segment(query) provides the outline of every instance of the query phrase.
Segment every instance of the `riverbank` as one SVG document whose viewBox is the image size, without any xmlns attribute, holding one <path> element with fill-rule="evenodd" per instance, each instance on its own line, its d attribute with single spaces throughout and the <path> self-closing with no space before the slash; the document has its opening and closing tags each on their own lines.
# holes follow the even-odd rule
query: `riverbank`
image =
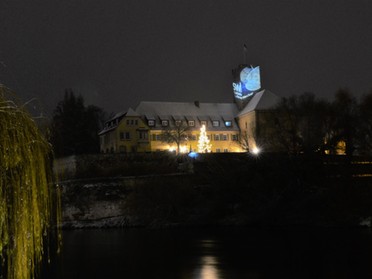
<svg viewBox="0 0 372 279">
<path fill-rule="evenodd" d="M 349 226 L 370 225 L 372 213 L 372 187 L 371 178 L 367 176 L 351 176 L 346 165 L 329 166 L 316 158 L 296 158 L 284 156 L 264 156 L 257 158 L 219 154 L 194 161 L 172 157 L 168 163 L 167 159 L 162 160 L 163 171 L 146 175 L 141 172 L 141 165 L 136 163 L 136 172 L 140 175 L 124 176 L 103 176 L 92 179 L 93 173 L 84 172 L 84 178 L 71 178 L 59 183 L 62 190 L 63 228 L 139 227 L 223 226 L 281 226 L 285 225 L 334 226 Z M 159 164 L 144 159 L 147 169 L 159 170 Z M 178 173 L 166 173 L 166 165 L 170 165 Z M 121 169 L 116 165 L 115 170 Z"/>
</svg>

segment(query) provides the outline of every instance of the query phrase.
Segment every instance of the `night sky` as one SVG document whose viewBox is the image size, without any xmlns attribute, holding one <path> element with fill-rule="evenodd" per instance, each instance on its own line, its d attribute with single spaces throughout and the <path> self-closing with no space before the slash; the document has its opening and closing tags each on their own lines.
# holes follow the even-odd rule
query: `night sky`
<svg viewBox="0 0 372 279">
<path fill-rule="evenodd" d="M 247 59 L 249 64 L 261 65 L 262 86 L 283 97 L 310 91 L 321 97 L 332 98 L 338 88 L 347 86 L 357 98 L 372 90 L 372 0 L 319 0 L 315 1 L 291 0 L 284 1 L 272 0 L 158 0 L 62 0 L 0 0 L 0 82 L 13 89 L 23 101 L 36 98 L 35 109 L 50 113 L 63 96 L 65 88 L 72 88 L 76 93 L 84 96 L 86 103 L 99 106 L 108 112 L 118 112 L 137 105 L 141 100 L 152 101 L 177 101 L 232 102 L 231 70 L 243 62 L 243 43 L 248 47 Z"/>
</svg>

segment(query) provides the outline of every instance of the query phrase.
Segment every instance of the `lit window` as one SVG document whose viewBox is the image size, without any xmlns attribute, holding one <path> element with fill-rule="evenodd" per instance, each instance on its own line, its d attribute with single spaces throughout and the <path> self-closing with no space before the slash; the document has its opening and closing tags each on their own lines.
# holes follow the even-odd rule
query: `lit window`
<svg viewBox="0 0 372 279">
<path fill-rule="evenodd" d="M 191 126 L 195 126 L 195 121 L 191 120 L 189 122 L 188 120 L 188 125 Z"/>
<path fill-rule="evenodd" d="M 225 121 L 225 126 L 227 127 L 231 127 L 232 125 L 232 121 Z"/>
<path fill-rule="evenodd" d="M 162 125 L 163 127 L 168 126 L 168 120 L 162 120 Z"/>
<path fill-rule="evenodd" d="M 214 127 L 218 127 L 219 125 L 219 121 L 218 120 L 214 120 L 212 123 L 213 128 Z"/>
<path fill-rule="evenodd" d="M 148 126 L 152 126 L 150 127 L 155 126 L 155 121 L 153 120 L 148 120 Z"/>
</svg>

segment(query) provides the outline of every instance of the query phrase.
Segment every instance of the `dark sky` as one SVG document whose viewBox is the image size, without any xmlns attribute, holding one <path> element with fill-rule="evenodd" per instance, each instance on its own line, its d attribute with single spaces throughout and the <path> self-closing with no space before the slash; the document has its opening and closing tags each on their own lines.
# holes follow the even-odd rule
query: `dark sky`
<svg viewBox="0 0 372 279">
<path fill-rule="evenodd" d="M 243 62 L 243 43 L 248 46 L 248 63 L 261 66 L 262 86 L 281 96 L 287 96 L 310 91 L 321 97 L 332 98 L 338 88 L 347 87 L 358 97 L 372 90 L 372 0 L 288 0 L 284 1 L 272 0 L 111 0 L 0 0 L 0 82 L 13 89 L 25 102 L 33 97 L 44 110 L 50 113 L 63 96 L 64 88 L 72 88 L 75 92 L 84 96 L 87 104 L 95 104 L 110 112 L 118 112 L 137 105 L 141 100 L 154 101 L 179 101 L 232 102 L 231 69 Z"/>
</svg>

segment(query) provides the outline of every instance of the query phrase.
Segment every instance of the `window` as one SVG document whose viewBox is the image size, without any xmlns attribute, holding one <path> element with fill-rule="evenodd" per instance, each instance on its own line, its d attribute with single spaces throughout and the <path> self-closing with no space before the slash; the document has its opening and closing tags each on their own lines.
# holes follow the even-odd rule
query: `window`
<svg viewBox="0 0 372 279">
<path fill-rule="evenodd" d="M 225 121 L 225 126 L 227 127 L 231 127 L 232 125 L 232 121 Z"/>
<path fill-rule="evenodd" d="M 218 147 L 216 150 L 217 153 L 221 152 L 221 151 Z"/>
<path fill-rule="evenodd" d="M 232 141 L 238 141 L 238 135 L 236 134 L 232 134 L 231 137 L 232 137 Z"/>
<path fill-rule="evenodd" d="M 189 121 L 188 122 L 188 126 L 195 126 L 195 121 L 191 120 Z"/>
<path fill-rule="evenodd" d="M 212 123 L 213 128 L 214 127 L 218 127 L 219 125 L 219 121 L 218 120 L 214 120 Z"/>
<path fill-rule="evenodd" d="M 218 134 L 214 134 L 214 139 L 215 141 L 219 141 L 220 139 L 220 135 Z"/>
<path fill-rule="evenodd" d="M 139 131 L 139 139 L 142 140 L 148 140 L 148 132 L 146 131 Z"/>
<path fill-rule="evenodd" d="M 176 119 L 175 124 L 177 127 L 181 126 L 182 122 L 181 120 L 177 120 Z"/>
<path fill-rule="evenodd" d="M 162 126 L 164 127 L 168 126 L 168 120 L 162 120 Z"/>
<path fill-rule="evenodd" d="M 191 142 L 191 140 L 195 141 L 196 139 L 196 135 L 191 135 L 193 134 L 187 136 L 187 137 Z"/>
<path fill-rule="evenodd" d="M 148 126 L 152 127 L 155 126 L 155 121 L 153 120 L 148 120 Z"/>
<path fill-rule="evenodd" d="M 152 136 L 152 140 L 155 141 L 161 141 L 161 135 L 159 134 L 153 134 Z"/>
<path fill-rule="evenodd" d="M 227 153 L 228 151 L 228 149 L 224 149 L 224 152 Z"/>
<path fill-rule="evenodd" d="M 120 132 L 120 140 L 130 140 L 130 133 L 128 132 Z"/>
<path fill-rule="evenodd" d="M 126 122 L 127 125 L 130 126 L 137 126 L 138 124 L 138 120 L 136 119 L 127 119 Z"/>
<path fill-rule="evenodd" d="M 207 125 L 207 121 L 201 121 L 201 126 L 205 125 L 206 127 Z"/>
<path fill-rule="evenodd" d="M 221 140 L 226 141 L 228 140 L 228 135 L 226 134 L 222 134 L 221 136 Z"/>
</svg>

